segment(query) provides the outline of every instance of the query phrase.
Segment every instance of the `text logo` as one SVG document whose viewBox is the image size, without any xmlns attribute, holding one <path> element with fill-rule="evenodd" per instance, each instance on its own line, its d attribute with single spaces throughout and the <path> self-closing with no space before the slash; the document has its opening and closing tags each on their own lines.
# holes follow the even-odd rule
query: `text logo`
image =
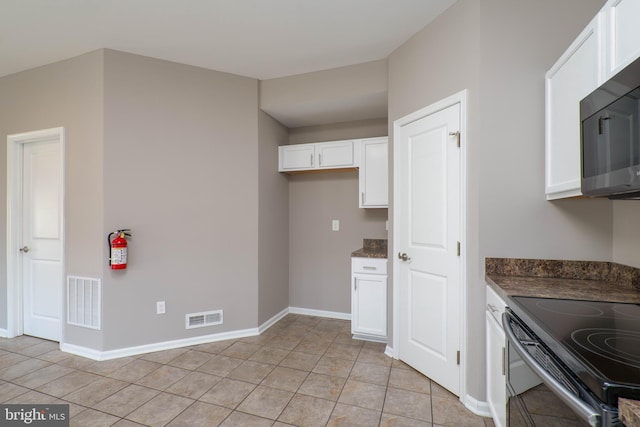
<svg viewBox="0 0 640 427">
<path fill-rule="evenodd" d="M 69 427 L 69 404 L 42 405 L 2 404 L 0 407 L 0 425 L 5 426 L 26 426 L 49 427 Z"/>
</svg>

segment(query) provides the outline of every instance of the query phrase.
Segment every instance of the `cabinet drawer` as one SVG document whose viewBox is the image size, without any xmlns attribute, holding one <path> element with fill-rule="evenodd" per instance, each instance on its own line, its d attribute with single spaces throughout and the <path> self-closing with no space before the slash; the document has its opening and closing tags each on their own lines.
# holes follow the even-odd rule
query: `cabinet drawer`
<svg viewBox="0 0 640 427">
<path fill-rule="evenodd" d="M 352 273 L 376 274 L 385 275 L 387 274 L 387 259 L 377 258 L 352 258 Z"/>
<path fill-rule="evenodd" d="M 505 310 L 506 304 L 490 286 L 486 286 L 486 310 L 495 318 L 499 325 L 502 325 L 502 315 Z"/>
</svg>

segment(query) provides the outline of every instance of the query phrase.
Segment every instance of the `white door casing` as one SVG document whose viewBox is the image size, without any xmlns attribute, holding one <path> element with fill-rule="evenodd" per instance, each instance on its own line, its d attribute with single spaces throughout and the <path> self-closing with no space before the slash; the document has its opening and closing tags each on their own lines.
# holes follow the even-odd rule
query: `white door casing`
<svg viewBox="0 0 640 427">
<path fill-rule="evenodd" d="M 64 128 L 57 128 L 8 136 L 8 225 L 7 236 L 8 321 L 7 336 L 16 336 L 24 333 L 60 342 L 62 335 L 62 318 L 64 287 L 64 147 Z"/>
<path fill-rule="evenodd" d="M 395 355 L 455 394 L 463 397 L 466 389 L 463 383 L 464 364 L 457 351 L 464 352 L 464 310 L 466 293 L 464 289 L 464 252 L 458 253 L 458 241 L 464 246 L 464 160 L 458 141 L 464 142 L 465 128 L 466 90 L 394 122 L 394 341 Z M 400 254 L 407 253 L 408 260 L 399 259 Z"/>
</svg>

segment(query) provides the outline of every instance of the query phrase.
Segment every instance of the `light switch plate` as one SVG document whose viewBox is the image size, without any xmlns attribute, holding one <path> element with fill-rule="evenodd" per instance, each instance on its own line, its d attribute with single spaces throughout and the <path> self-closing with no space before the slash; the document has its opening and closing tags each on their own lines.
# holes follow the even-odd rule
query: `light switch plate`
<svg viewBox="0 0 640 427">
<path fill-rule="evenodd" d="M 166 312 L 166 305 L 165 301 L 158 301 L 157 304 L 157 314 L 165 314 Z"/>
<path fill-rule="evenodd" d="M 339 231 L 339 220 L 335 219 L 336 220 L 332 220 L 332 231 Z"/>
</svg>

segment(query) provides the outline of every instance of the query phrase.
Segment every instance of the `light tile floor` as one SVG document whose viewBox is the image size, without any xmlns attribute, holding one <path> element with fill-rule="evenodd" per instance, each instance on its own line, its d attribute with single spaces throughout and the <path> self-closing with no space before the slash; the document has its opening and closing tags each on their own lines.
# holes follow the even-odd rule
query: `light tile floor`
<svg viewBox="0 0 640 427">
<path fill-rule="evenodd" d="M 26 336 L 0 340 L 0 403 L 43 404 L 69 403 L 72 426 L 206 426 L 378 426 L 479 427 L 494 426 L 490 419 L 476 416 L 464 408 L 456 397 L 405 364 L 384 355 L 384 345 L 351 339 L 349 322 L 301 315 L 288 315 L 260 336 L 217 342 L 106 361 L 98 362 L 59 351 L 57 343 Z"/>
</svg>

